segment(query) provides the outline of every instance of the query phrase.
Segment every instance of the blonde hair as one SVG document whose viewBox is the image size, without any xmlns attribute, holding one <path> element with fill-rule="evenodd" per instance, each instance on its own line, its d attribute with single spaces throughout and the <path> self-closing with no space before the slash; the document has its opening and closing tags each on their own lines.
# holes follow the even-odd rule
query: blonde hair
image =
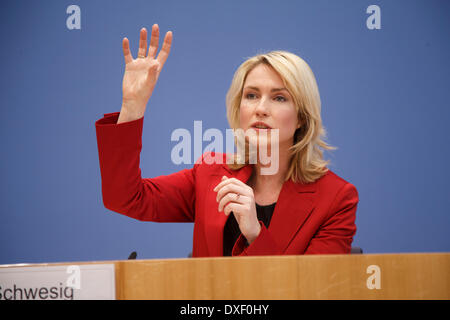
<svg viewBox="0 0 450 320">
<path fill-rule="evenodd" d="M 301 127 L 295 131 L 293 146 L 289 149 L 291 153 L 290 164 L 285 181 L 290 179 L 294 182 L 308 183 L 316 181 L 328 171 L 327 165 L 329 161 L 323 160 L 323 149 L 328 150 L 337 149 L 325 143 L 326 131 L 322 124 L 321 115 L 321 104 L 319 92 L 315 77 L 308 64 L 295 54 L 285 51 L 272 51 L 251 57 L 244 61 L 235 72 L 231 85 L 226 96 L 227 118 L 232 129 L 238 129 L 240 125 L 240 120 L 239 116 L 243 87 L 247 76 L 251 70 L 260 64 L 265 64 L 273 68 L 281 77 L 294 102 Z M 229 163 L 228 168 L 236 170 L 248 164 L 248 152 L 246 152 L 245 163 Z"/>
</svg>

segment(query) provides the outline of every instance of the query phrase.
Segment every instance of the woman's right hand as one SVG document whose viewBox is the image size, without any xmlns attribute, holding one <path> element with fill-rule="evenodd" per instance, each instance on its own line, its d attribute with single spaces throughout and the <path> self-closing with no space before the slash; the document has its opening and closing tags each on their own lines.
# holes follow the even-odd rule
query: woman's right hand
<svg viewBox="0 0 450 320">
<path fill-rule="evenodd" d="M 125 71 L 123 79 L 123 96 L 122 107 L 119 118 L 117 123 L 132 121 L 143 117 L 148 101 L 151 96 L 161 71 L 170 51 L 173 36 L 171 31 L 168 31 L 165 36 L 163 45 L 157 57 L 155 58 L 158 47 L 159 39 L 159 28 L 157 24 L 153 24 L 150 42 L 147 55 L 147 29 L 141 28 L 140 35 L 138 57 L 134 60 L 130 52 L 129 39 L 123 38 L 123 50 L 125 61 Z"/>
</svg>

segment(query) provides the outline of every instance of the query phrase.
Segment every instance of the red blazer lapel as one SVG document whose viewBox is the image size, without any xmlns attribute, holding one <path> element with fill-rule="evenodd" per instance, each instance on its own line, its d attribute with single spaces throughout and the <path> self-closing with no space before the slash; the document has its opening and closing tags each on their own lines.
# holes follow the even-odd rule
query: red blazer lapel
<svg viewBox="0 0 450 320">
<path fill-rule="evenodd" d="M 270 231 L 282 251 L 286 249 L 292 240 L 309 216 L 315 207 L 316 195 L 316 183 L 306 184 L 295 183 L 289 180 L 285 182 L 280 193 L 268 230 Z"/>
<path fill-rule="evenodd" d="M 269 230 L 273 235 L 283 252 L 314 209 L 316 198 L 316 184 L 303 184 L 286 181 L 283 185 L 269 226 Z M 211 176 L 204 211 L 204 231 L 207 240 L 206 245 L 211 256 L 223 256 L 223 230 L 228 217 L 222 212 L 218 212 L 218 204 L 216 200 L 217 193 L 212 190 L 220 182 L 223 175 L 236 178 L 246 183 L 250 177 L 253 167 L 248 165 L 238 170 L 230 170 L 225 163 L 222 167 L 222 171 Z"/>
</svg>

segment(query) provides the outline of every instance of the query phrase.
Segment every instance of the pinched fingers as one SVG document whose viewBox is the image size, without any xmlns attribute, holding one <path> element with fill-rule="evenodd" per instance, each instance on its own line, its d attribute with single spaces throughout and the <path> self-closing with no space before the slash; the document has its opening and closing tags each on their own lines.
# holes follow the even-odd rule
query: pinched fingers
<svg viewBox="0 0 450 320">
<path fill-rule="evenodd" d="M 227 204 L 234 203 L 238 203 L 244 205 L 248 202 L 248 197 L 239 193 L 240 192 L 229 192 L 224 195 L 224 196 L 220 198 L 219 202 L 218 207 L 219 212 L 223 211 Z"/>
<path fill-rule="evenodd" d="M 225 206 L 230 202 L 245 204 L 253 198 L 253 192 L 250 187 L 244 184 L 240 181 L 233 178 L 225 180 L 225 177 L 222 182 L 217 185 L 214 191 L 217 191 L 217 195 L 216 200 L 219 204 L 219 211 L 222 211 Z"/>
<path fill-rule="evenodd" d="M 214 191 L 217 191 L 217 195 L 216 199 L 218 202 L 228 193 L 233 193 L 241 195 L 248 196 L 249 195 L 247 189 L 235 183 L 228 183 L 228 184 L 216 187 L 218 189 L 214 189 Z"/>
</svg>

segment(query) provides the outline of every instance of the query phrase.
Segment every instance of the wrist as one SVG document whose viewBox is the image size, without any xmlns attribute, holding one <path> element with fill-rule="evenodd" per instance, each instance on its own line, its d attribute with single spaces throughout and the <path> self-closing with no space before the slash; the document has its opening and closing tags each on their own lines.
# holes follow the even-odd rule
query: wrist
<svg viewBox="0 0 450 320">
<path fill-rule="evenodd" d="M 123 101 L 118 121 L 117 123 L 127 122 L 132 121 L 139 119 L 143 117 L 145 112 L 145 105 L 132 101 Z"/>
<path fill-rule="evenodd" d="M 258 237 L 261 231 L 261 226 L 259 222 L 260 221 L 258 221 L 253 232 L 251 232 L 246 236 L 247 242 L 249 245 Z"/>
</svg>

